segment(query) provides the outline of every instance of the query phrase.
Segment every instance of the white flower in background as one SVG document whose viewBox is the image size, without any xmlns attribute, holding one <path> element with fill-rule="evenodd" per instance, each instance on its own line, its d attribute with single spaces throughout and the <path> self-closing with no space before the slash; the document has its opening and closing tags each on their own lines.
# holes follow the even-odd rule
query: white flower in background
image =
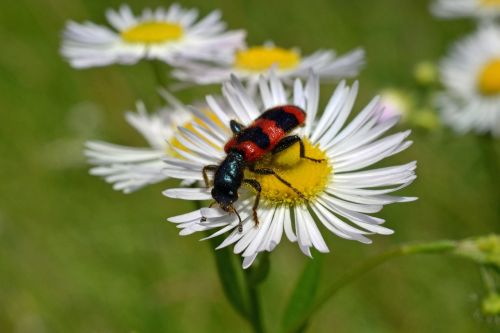
<svg viewBox="0 0 500 333">
<path fill-rule="evenodd" d="M 225 31 L 226 24 L 220 20 L 221 15 L 219 11 L 214 11 L 197 22 L 198 13 L 196 9 L 185 9 L 174 3 L 166 10 L 160 7 L 155 10 L 145 9 L 140 16 L 134 16 L 130 8 L 124 4 L 118 11 L 109 9 L 106 13 L 108 22 L 114 29 L 88 22 L 81 24 L 69 21 L 63 34 L 62 55 L 76 68 L 84 68 L 98 66 L 104 66 L 116 63 L 121 64 L 134 64 L 143 59 L 157 59 L 173 65 L 178 61 L 189 59 L 213 61 L 217 61 L 231 56 L 237 48 L 243 45 L 245 35 L 244 31 Z"/>
<path fill-rule="evenodd" d="M 496 136 L 500 136 L 500 26 L 488 25 L 481 28 L 474 34 L 457 43 L 446 58 L 442 61 L 440 69 L 441 73 L 441 78 L 446 90 L 437 97 L 437 105 L 441 112 L 443 121 L 462 133 L 472 131 L 479 133 L 491 132 Z"/>
<path fill-rule="evenodd" d="M 173 140 L 177 126 L 188 123 L 193 119 L 190 112 L 180 104 L 162 109 L 155 113 L 148 114 L 144 105 L 140 101 L 137 105 L 137 112 L 126 112 L 126 121 L 144 137 L 149 145 L 148 148 L 129 147 L 100 141 L 90 141 L 86 143 L 85 155 L 94 166 L 90 171 L 91 175 L 101 176 L 109 183 L 113 184 L 113 189 L 130 193 L 150 184 L 158 183 L 169 177 L 162 172 L 165 167 L 162 158 L 175 154 L 172 145 L 177 145 Z"/>
<path fill-rule="evenodd" d="M 500 16 L 500 0 L 436 0 L 431 6 L 431 10 L 436 16 L 446 18 L 471 17 L 482 19 L 490 20 L 493 18 Z"/>
<path fill-rule="evenodd" d="M 321 80 L 335 80 L 356 76 L 364 63 L 364 52 L 361 48 L 354 50 L 342 56 L 337 56 L 336 52 L 331 50 L 321 50 L 307 56 L 302 56 L 298 48 L 288 49 L 278 47 L 271 43 L 267 43 L 262 46 L 257 46 L 241 49 L 227 62 L 219 64 L 206 64 L 190 62 L 181 65 L 173 72 L 173 76 L 181 80 L 198 84 L 206 84 L 221 83 L 228 80 L 231 74 L 235 74 L 241 80 L 246 82 L 251 93 L 255 92 L 260 75 L 268 75 L 270 68 L 282 80 L 292 82 L 294 78 L 306 78 L 312 69 L 320 76 Z"/>
<path fill-rule="evenodd" d="M 230 120 L 235 120 L 247 126 L 264 111 L 256 106 L 263 105 L 263 109 L 290 104 L 298 106 L 306 112 L 305 126 L 296 131 L 304 143 L 306 156 L 323 161 L 316 162 L 300 158 L 297 144 L 273 156 L 269 155 L 256 163 L 255 168 L 271 168 L 279 176 L 255 174 L 249 170 L 245 170 L 245 178 L 260 183 L 261 189 L 260 203 L 257 212 L 260 224 L 256 225 L 252 216 L 255 193 L 251 187 L 242 186 L 234 206 L 242 221 L 242 230 L 239 232 L 239 220 L 235 214 L 228 213 L 219 208 L 202 208 L 186 214 L 169 218 L 170 222 L 177 223 L 182 235 L 219 228 L 211 237 L 230 232 L 219 248 L 234 244 L 234 253 L 241 253 L 244 258 L 243 268 L 249 267 L 260 251 L 271 251 L 279 244 L 284 233 L 290 241 L 297 242 L 303 253 L 311 257 L 310 247 L 314 247 L 321 252 L 329 251 L 317 224 L 321 224 L 329 231 L 343 238 L 370 244 L 367 234 L 393 234 L 391 230 L 382 226 L 383 219 L 369 215 L 380 211 L 386 204 L 410 201 L 415 198 L 391 196 L 387 194 L 409 185 L 415 178 L 416 162 L 395 166 L 365 170 L 370 166 L 409 147 L 412 143 L 406 139 L 411 131 L 402 132 L 383 137 L 381 136 L 398 122 L 397 116 L 380 123 L 381 108 L 377 97 L 351 121 L 347 122 L 358 92 L 357 83 L 351 88 L 343 82 L 338 85 L 323 113 L 318 109 L 319 93 L 319 78 L 312 74 L 305 86 L 297 79 L 294 84 L 292 97 L 288 98 L 282 82 L 272 74 L 269 79 L 260 78 L 260 101 L 250 97 L 241 83 L 234 77 L 223 85 L 223 94 L 230 107 L 222 108 L 211 96 L 207 97 L 208 104 L 222 125 L 217 124 L 198 113 L 201 122 L 207 130 L 195 132 L 186 128 L 176 134 L 179 141 L 186 144 L 187 150 L 176 150 L 184 159 L 167 158 L 165 174 L 182 180 L 201 181 L 203 166 L 218 164 L 225 158 L 224 145 L 233 136 L 229 127 Z M 190 200 L 212 200 L 210 187 L 168 189 L 163 193 L 168 197 Z M 278 177 L 290 183 L 293 189 L 283 183 Z"/>
</svg>

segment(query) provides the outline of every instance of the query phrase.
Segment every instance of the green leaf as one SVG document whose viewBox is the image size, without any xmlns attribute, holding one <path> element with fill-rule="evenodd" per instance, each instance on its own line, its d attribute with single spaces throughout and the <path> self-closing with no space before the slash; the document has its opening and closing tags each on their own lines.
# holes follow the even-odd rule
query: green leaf
<svg viewBox="0 0 500 333">
<path fill-rule="evenodd" d="M 216 250 L 215 249 L 218 243 L 215 239 L 211 239 L 211 245 L 214 255 L 219 278 L 225 294 L 230 303 L 238 313 L 245 318 L 249 318 L 248 313 L 248 302 L 244 295 L 246 295 L 244 287 L 244 279 L 240 265 L 231 251 L 227 248 Z"/>
<path fill-rule="evenodd" d="M 297 320 L 301 320 L 310 309 L 314 302 L 320 279 L 323 256 L 318 253 L 315 258 L 309 261 L 306 265 L 298 281 L 286 308 L 282 322 L 282 332 L 304 332 L 307 324 L 301 325 L 299 330 L 293 330 L 297 325 Z"/>
</svg>

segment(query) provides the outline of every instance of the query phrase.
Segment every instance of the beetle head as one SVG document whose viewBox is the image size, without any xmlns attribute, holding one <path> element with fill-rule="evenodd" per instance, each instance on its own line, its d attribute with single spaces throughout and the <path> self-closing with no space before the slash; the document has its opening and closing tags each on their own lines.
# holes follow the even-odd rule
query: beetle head
<svg viewBox="0 0 500 333">
<path fill-rule="evenodd" d="M 236 190 L 229 188 L 224 188 L 214 187 L 211 192 L 213 199 L 219 204 L 220 208 L 224 210 L 224 211 L 231 212 L 233 211 L 232 204 L 236 201 L 238 200 L 238 195 L 237 190 Z"/>
</svg>

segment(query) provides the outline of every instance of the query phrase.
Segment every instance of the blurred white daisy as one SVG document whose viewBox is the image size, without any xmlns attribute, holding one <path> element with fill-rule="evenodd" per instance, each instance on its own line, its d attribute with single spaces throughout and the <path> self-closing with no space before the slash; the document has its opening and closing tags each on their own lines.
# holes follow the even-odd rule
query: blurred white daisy
<svg viewBox="0 0 500 333">
<path fill-rule="evenodd" d="M 233 57 L 224 63 L 216 64 L 208 64 L 189 62 L 182 64 L 173 72 L 173 76 L 180 80 L 200 84 L 206 84 L 221 83 L 228 80 L 232 73 L 247 83 L 249 91 L 254 93 L 260 76 L 268 74 L 270 69 L 281 79 L 292 83 L 294 78 L 306 78 L 310 70 L 314 70 L 320 76 L 321 80 L 335 80 L 356 76 L 364 63 L 364 50 L 356 49 L 342 56 L 337 56 L 336 52 L 331 50 L 321 50 L 307 56 L 302 56 L 300 50 L 296 48 L 290 49 L 280 48 L 270 42 L 260 46 L 256 46 L 238 50 Z"/>
<path fill-rule="evenodd" d="M 107 182 L 113 184 L 113 189 L 130 193 L 150 184 L 154 184 L 162 181 L 169 177 L 163 171 L 165 165 L 162 160 L 165 156 L 176 155 L 171 146 L 180 145 L 175 142 L 174 136 L 177 126 L 189 123 L 193 119 L 190 112 L 181 104 L 175 101 L 172 105 L 149 115 L 143 103 L 137 102 L 137 112 L 126 112 L 126 121 L 143 136 L 150 146 L 146 148 L 130 147 L 99 141 L 90 141 L 86 143 L 85 153 L 89 163 L 95 166 L 89 171 L 93 175 L 103 177 Z"/>
<path fill-rule="evenodd" d="M 365 170 L 369 166 L 404 150 L 412 144 L 406 139 L 411 131 L 397 133 L 381 138 L 383 134 L 397 123 L 398 117 L 393 117 L 380 124 L 381 110 L 377 97 L 372 101 L 351 121 L 347 122 L 358 92 L 357 82 L 352 88 L 341 82 L 322 113 L 318 110 L 319 92 L 319 78 L 312 74 L 304 87 L 299 79 L 294 82 L 292 98 L 288 98 L 282 82 L 273 74 L 269 79 L 261 78 L 259 85 L 261 100 L 257 101 L 250 97 L 241 83 L 234 77 L 223 85 L 223 94 L 230 108 L 222 108 L 210 95 L 206 100 L 222 126 L 199 114 L 201 121 L 208 130 L 195 132 L 186 128 L 176 134 L 177 138 L 190 146 L 186 151 L 178 150 L 183 159 L 167 158 L 165 173 L 171 177 L 196 181 L 202 181 L 202 168 L 207 165 L 218 165 L 226 156 L 223 147 L 232 136 L 229 126 L 230 120 L 236 120 L 244 125 L 249 124 L 263 112 L 256 105 L 263 105 L 264 109 L 290 104 L 295 105 L 305 110 L 307 117 L 305 125 L 294 133 L 299 135 L 304 142 L 306 156 L 322 161 L 316 162 L 300 158 L 297 144 L 273 156 L 268 155 L 256 163 L 255 167 L 272 169 L 279 176 L 255 174 L 249 170 L 245 171 L 245 178 L 253 182 L 258 182 L 261 188 L 260 203 L 256 213 L 260 222 L 257 226 L 252 215 L 256 190 L 242 186 L 234 206 L 242 221 L 241 232 L 238 217 L 219 208 L 202 208 L 186 214 L 169 218 L 170 222 L 177 223 L 182 236 L 215 228 L 219 229 L 210 238 L 229 232 L 228 236 L 218 248 L 234 244 L 234 252 L 243 254 L 243 268 L 249 267 L 260 251 L 271 251 L 279 244 L 284 233 L 290 241 L 297 242 L 303 253 L 311 257 L 310 247 L 314 247 L 321 252 L 329 251 L 319 229 L 318 224 L 340 237 L 365 243 L 371 243 L 366 234 L 393 234 L 391 230 L 382 226 L 383 219 L 369 215 L 380 211 L 385 204 L 410 201 L 415 198 L 391 196 L 387 194 L 409 185 L 415 178 L 416 162 L 396 166 Z M 167 189 L 164 193 L 168 197 L 189 200 L 212 200 L 211 189 L 203 187 Z M 289 182 L 293 189 L 282 182 L 278 178 Z"/>
<path fill-rule="evenodd" d="M 500 0 L 436 0 L 431 6 L 431 10 L 436 16 L 445 18 L 468 17 L 474 17 L 476 18 L 490 20 L 496 17 L 500 16 Z"/>
<path fill-rule="evenodd" d="M 114 29 L 88 22 L 81 24 L 72 21 L 68 22 L 63 34 L 63 40 L 61 52 L 74 68 L 82 68 L 107 65 L 116 63 L 123 64 L 134 64 L 143 59 L 157 59 L 175 65 L 176 61 L 188 59 L 215 61 L 230 57 L 235 50 L 243 44 L 245 33 L 241 31 L 225 31 L 226 24 L 220 20 L 221 16 L 220 11 L 214 11 L 202 19 L 196 22 L 199 12 L 195 9 L 184 9 L 177 4 L 173 4 L 166 10 L 160 7 L 155 10 L 145 9 L 140 16 L 134 16 L 130 8 L 123 4 L 118 11 L 110 9 L 106 12 L 108 22 Z"/>
<path fill-rule="evenodd" d="M 458 42 L 452 49 L 450 53 L 442 62 L 440 67 L 441 79 L 447 91 L 440 94 L 437 99 L 437 105 L 441 112 L 444 122 L 450 125 L 460 132 L 474 131 L 478 133 L 492 132 L 495 136 L 500 136 L 500 27 L 491 25 L 481 27 L 475 34 Z"/>
</svg>

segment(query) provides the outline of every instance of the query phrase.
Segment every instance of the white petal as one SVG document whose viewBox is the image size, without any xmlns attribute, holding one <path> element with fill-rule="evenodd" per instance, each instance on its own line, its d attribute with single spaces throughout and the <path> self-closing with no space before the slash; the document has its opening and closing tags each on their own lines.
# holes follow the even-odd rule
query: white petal
<svg viewBox="0 0 500 333">
<path fill-rule="evenodd" d="M 196 210 L 189 213 L 184 214 L 168 218 L 168 221 L 174 223 L 181 223 L 193 221 L 201 219 L 202 215 L 200 210 Z"/>
<path fill-rule="evenodd" d="M 208 200 L 212 198 L 211 194 L 209 190 L 204 188 L 177 188 L 173 189 L 164 190 L 163 195 L 172 198 L 190 200 Z"/>
</svg>

